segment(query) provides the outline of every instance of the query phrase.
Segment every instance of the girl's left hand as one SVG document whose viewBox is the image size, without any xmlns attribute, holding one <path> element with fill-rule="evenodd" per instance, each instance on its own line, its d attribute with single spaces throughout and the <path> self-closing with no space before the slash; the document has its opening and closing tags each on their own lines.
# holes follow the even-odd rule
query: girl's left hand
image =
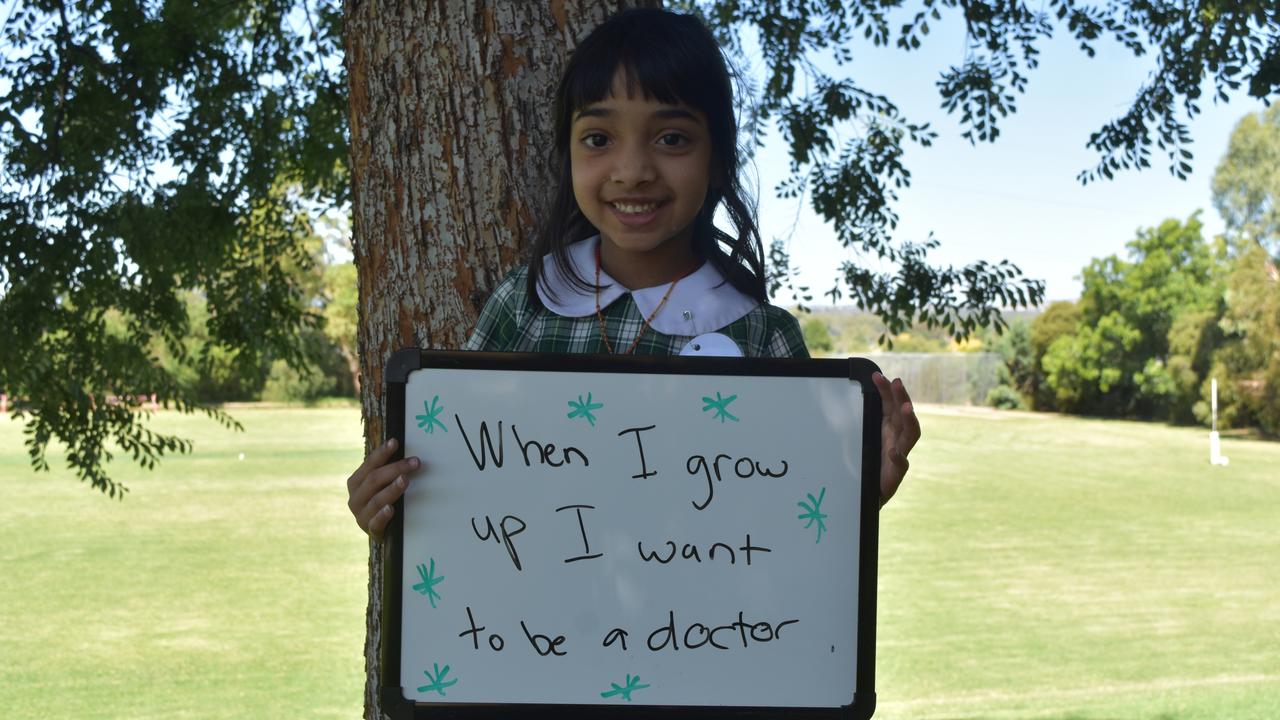
<svg viewBox="0 0 1280 720">
<path fill-rule="evenodd" d="M 877 371 L 871 377 L 878 390 L 882 401 L 880 495 L 882 507 L 896 492 L 909 468 L 907 456 L 921 436 L 920 425 L 909 396 L 901 380 L 896 378 L 891 382 Z"/>
</svg>

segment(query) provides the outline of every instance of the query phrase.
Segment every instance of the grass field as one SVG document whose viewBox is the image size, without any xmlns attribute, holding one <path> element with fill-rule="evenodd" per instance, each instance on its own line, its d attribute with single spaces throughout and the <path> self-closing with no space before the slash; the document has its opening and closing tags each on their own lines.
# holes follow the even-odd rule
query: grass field
<svg viewBox="0 0 1280 720">
<path fill-rule="evenodd" d="M 933 410 L 922 412 L 926 439 L 913 455 L 910 482 L 882 513 L 876 718 L 1007 718 L 1185 720 L 1216 718 L 1271 720 L 1280 716 L 1280 444 L 1225 440 L 1229 468 L 1209 467 L 1204 430 L 1014 413 Z M 28 467 L 19 423 L 0 417 L 0 559 L 8 579 L 0 585 L 0 712 L 4 718 L 357 718 L 361 713 L 366 544 L 347 512 L 342 480 L 360 459 L 359 411 L 347 408 L 314 410 L 253 408 L 233 411 L 248 432 L 227 432 L 206 419 L 162 413 L 159 424 L 196 440 L 195 454 L 168 459 L 154 474 L 118 462 L 114 472 L 132 488 L 123 503 L 106 499 L 75 482 L 55 458 L 52 474 L 35 474 Z"/>
</svg>

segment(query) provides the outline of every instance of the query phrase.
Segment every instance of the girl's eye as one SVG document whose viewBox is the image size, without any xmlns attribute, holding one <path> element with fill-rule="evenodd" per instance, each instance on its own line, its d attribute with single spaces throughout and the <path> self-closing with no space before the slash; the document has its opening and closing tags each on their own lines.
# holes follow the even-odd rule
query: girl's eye
<svg viewBox="0 0 1280 720">
<path fill-rule="evenodd" d="M 583 138 L 582 141 L 588 148 L 598 149 L 604 147 L 608 141 L 607 137 L 601 133 L 590 133 Z"/>
<path fill-rule="evenodd" d="M 682 145 L 688 140 L 683 134 L 677 133 L 668 133 L 661 136 L 658 141 L 660 145 L 668 147 L 677 147 Z"/>
</svg>

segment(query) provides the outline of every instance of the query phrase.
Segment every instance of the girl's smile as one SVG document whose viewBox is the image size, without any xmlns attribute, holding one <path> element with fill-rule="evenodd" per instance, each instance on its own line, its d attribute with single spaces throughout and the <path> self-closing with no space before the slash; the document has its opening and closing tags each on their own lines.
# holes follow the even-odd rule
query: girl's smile
<svg viewBox="0 0 1280 720">
<path fill-rule="evenodd" d="M 665 205 L 664 201 L 641 199 L 629 199 L 625 200 L 615 200 L 609 203 L 611 209 L 621 223 L 632 228 L 642 227 L 655 219 L 659 208 Z"/>
<path fill-rule="evenodd" d="M 686 105 L 662 103 L 634 92 L 628 95 L 626 78 L 620 72 L 614 79 L 611 95 L 576 112 L 570 137 L 570 161 L 574 196 L 583 214 L 601 234 L 601 262 L 608 274 L 631 289 L 671 282 L 698 261 L 692 247 L 692 226 L 706 198 L 710 174 L 711 146 L 704 114 Z"/>
</svg>

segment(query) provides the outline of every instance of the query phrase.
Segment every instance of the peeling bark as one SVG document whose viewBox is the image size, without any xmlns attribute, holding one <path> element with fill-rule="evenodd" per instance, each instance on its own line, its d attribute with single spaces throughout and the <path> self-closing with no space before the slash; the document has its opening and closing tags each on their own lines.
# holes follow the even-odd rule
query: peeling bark
<svg viewBox="0 0 1280 720">
<path fill-rule="evenodd" d="M 549 3 L 488 1 L 346 0 L 344 11 L 345 62 L 349 80 L 353 247 L 359 282 L 358 337 L 366 452 L 383 439 L 382 373 L 389 354 L 402 347 L 456 348 L 465 340 L 490 290 L 515 264 L 545 203 L 552 178 L 545 154 L 552 146 L 551 99 L 566 55 L 576 40 L 621 6 L 661 4 L 652 0 L 553 0 Z M 367 610 L 365 718 L 383 718 L 378 696 L 382 569 L 387 543 L 370 545 L 369 605 Z"/>
</svg>

